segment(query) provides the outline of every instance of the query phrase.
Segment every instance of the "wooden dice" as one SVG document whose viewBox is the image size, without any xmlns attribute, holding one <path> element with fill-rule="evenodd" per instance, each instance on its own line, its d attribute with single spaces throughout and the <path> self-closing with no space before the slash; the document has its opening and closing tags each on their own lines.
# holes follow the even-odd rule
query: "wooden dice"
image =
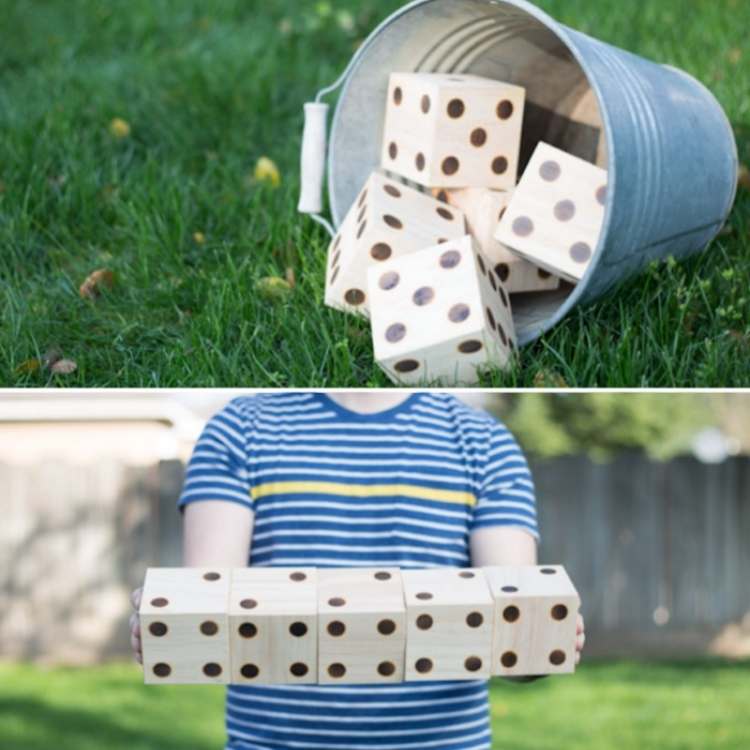
<svg viewBox="0 0 750 750">
<path fill-rule="evenodd" d="M 436 568 L 424 570 L 406 570 L 402 572 L 407 613 L 407 641 L 405 679 L 409 681 L 438 680 L 466 680 L 488 678 L 491 672 L 491 648 L 493 617 L 493 600 L 481 570 L 469 569 Z"/>
<path fill-rule="evenodd" d="M 607 195 L 607 171 L 545 143 L 540 142 L 521 180 L 495 233 L 496 239 L 532 263 L 574 283 L 582 278 L 589 266 L 598 244 L 604 220 Z"/>
<path fill-rule="evenodd" d="M 478 244 L 481 251 L 490 263 L 506 291 L 511 294 L 547 291 L 559 288 L 560 278 L 520 257 L 494 238 L 495 231 L 507 208 L 513 193 L 479 188 L 465 188 L 461 189 L 436 191 L 439 200 L 444 197 L 446 202 L 459 209 L 464 213 L 469 231 Z"/>
<path fill-rule="evenodd" d="M 487 260 L 483 258 L 473 238 L 467 236 L 380 264 L 369 271 L 368 286 L 371 303 L 371 320 L 375 360 L 395 383 L 450 382 L 470 385 L 478 382 L 480 368 L 489 365 L 506 367 L 515 347 L 515 337 L 508 295 Z"/>
<path fill-rule="evenodd" d="M 222 569 L 174 568 L 152 568 L 147 571 L 142 596 L 140 614 L 143 654 L 144 679 L 147 684 L 168 683 L 203 683 L 226 684 L 230 682 L 230 657 L 227 613 L 229 601 L 230 571 Z"/>
<path fill-rule="evenodd" d="M 374 684 L 399 682 L 403 681 L 405 639 L 405 611 L 402 588 L 401 571 L 397 568 L 370 569 L 365 567 L 350 569 L 320 569 L 318 578 L 319 684 Z"/>
<path fill-rule="evenodd" d="M 495 602 L 495 620 L 492 671 L 493 675 L 541 675 L 574 672 L 575 666 L 576 618 L 581 601 L 563 566 L 531 566 L 526 567 L 487 567 L 484 572 Z"/>
<path fill-rule="evenodd" d="M 362 568 L 328 569 L 255 567 L 231 569 L 148 569 L 140 610 L 143 651 L 144 679 L 147 684 L 201 683 L 250 685 L 341 684 L 383 684 L 413 681 L 485 679 L 492 675 L 515 676 L 570 673 L 575 669 L 576 618 L 580 604 L 578 594 L 561 566 L 467 568 L 438 568 L 402 571 L 397 568 Z"/>
<path fill-rule="evenodd" d="M 325 299 L 326 304 L 335 308 L 366 314 L 369 306 L 366 290 L 368 268 L 438 243 L 463 236 L 466 231 L 462 212 L 376 171 L 370 177 L 329 247 Z"/>
<path fill-rule="evenodd" d="M 317 683 L 317 569 L 301 569 L 255 567 L 235 570 L 232 577 L 229 612 L 232 684 L 300 684 Z"/>
<path fill-rule="evenodd" d="M 525 90 L 521 87 L 473 75 L 459 74 L 392 73 L 389 82 L 381 162 L 383 167 L 427 187 L 485 187 L 499 189 L 513 188 L 516 183 L 525 98 Z"/>
</svg>

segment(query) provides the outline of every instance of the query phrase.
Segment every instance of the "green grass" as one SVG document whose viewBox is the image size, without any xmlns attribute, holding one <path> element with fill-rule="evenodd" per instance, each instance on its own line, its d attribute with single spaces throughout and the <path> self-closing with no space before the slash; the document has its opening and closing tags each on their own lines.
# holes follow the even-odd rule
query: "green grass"
<svg viewBox="0 0 750 750">
<path fill-rule="evenodd" d="M 295 213 L 302 104 L 323 84 L 333 81 L 373 25 L 400 5 L 397 0 L 341 0 L 317 3 L 247 0 L 4 0 L 0 27 L 0 384 L 22 386 L 377 386 L 389 383 L 373 364 L 367 324 L 322 307 L 325 236 L 320 228 Z M 685 263 L 664 265 L 624 285 L 601 303 L 578 312 L 525 351 L 515 371 L 488 375 L 485 386 L 742 386 L 750 383 L 750 194 L 743 190 L 731 221 L 731 230 L 701 256 Z M 750 160 L 750 4 L 743 0 L 690 0 L 653 0 L 647 3 L 595 0 L 540 0 L 541 5 L 564 22 L 643 55 L 687 69 L 714 89 L 735 127 L 744 161 Z M 254 289 L 258 278 L 282 274 L 291 265 L 298 283 L 288 303 L 267 301 Z M 110 268 L 116 275 L 114 288 L 96 301 L 80 299 L 77 287 L 96 268 Z M 247 181 L 256 159 L 266 154 L 279 164 L 283 183 L 277 190 Z M 79 364 L 75 374 L 59 377 L 27 363 L 55 348 Z M 117 141 L 107 128 L 115 116 L 131 123 L 132 136 Z M 192 240 L 196 231 L 206 234 L 205 245 Z"/>
<path fill-rule="evenodd" d="M 750 744 L 750 729 L 745 718 L 750 696 L 750 663 L 731 664 L 715 660 L 673 664 L 599 663 L 584 665 L 576 676 L 548 679 L 529 685 L 493 684 L 491 699 L 493 747 L 520 750 L 646 750 L 745 750 Z M 210 687 L 143 687 L 136 667 L 117 665 L 87 669 L 53 669 L 0 665 L 0 746 L 5 750 L 88 750 L 209 750 L 223 747 L 223 690 Z"/>
</svg>

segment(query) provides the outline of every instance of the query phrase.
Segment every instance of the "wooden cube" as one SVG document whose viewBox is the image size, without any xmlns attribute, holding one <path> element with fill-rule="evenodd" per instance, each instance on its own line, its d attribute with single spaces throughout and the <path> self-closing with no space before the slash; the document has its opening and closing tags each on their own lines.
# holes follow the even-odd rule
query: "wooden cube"
<svg viewBox="0 0 750 750">
<path fill-rule="evenodd" d="M 452 384 L 476 384 L 479 379 L 478 369 L 489 364 L 505 368 L 516 345 L 509 299 L 501 283 L 471 237 L 467 235 L 459 240 L 443 244 L 384 263 L 369 271 L 368 288 L 371 301 L 371 317 L 375 359 L 394 382 L 412 384 L 437 381 Z"/>
<path fill-rule="evenodd" d="M 484 188 L 464 188 L 452 190 L 438 190 L 436 197 L 459 209 L 464 213 L 469 231 L 478 243 L 481 251 L 491 264 L 508 293 L 513 294 L 554 290 L 559 288 L 560 278 L 520 257 L 494 238 L 499 222 L 506 210 L 514 191 L 497 191 Z"/>
<path fill-rule="evenodd" d="M 483 569 L 495 601 L 495 627 L 493 639 L 492 675 L 510 676 L 570 673 L 575 670 L 576 620 L 581 601 L 563 566 L 490 567 Z"/>
<path fill-rule="evenodd" d="M 201 683 L 227 684 L 230 680 L 230 660 L 227 610 L 229 601 L 230 571 L 226 569 L 180 568 L 151 568 L 146 573 L 140 609 L 143 654 L 144 680 L 147 684 L 172 683 Z"/>
<path fill-rule="evenodd" d="M 575 283 L 582 279 L 588 268 L 598 244 L 604 220 L 607 195 L 607 171 L 544 143 L 539 143 L 495 233 L 496 239 L 536 265 Z"/>
<path fill-rule="evenodd" d="M 381 163 L 383 167 L 427 187 L 484 187 L 498 189 L 512 189 L 516 183 L 526 91 L 521 87 L 478 76 L 459 74 L 392 73 L 389 82 Z"/>
<path fill-rule="evenodd" d="M 317 682 L 317 569 L 303 568 L 249 567 L 235 570 L 232 579 L 229 614 L 232 684 L 308 684 Z"/>
<path fill-rule="evenodd" d="M 441 242 L 462 237 L 466 231 L 464 217 L 460 210 L 446 206 L 429 195 L 407 186 L 376 171 L 370 177 L 330 245 L 328 255 L 325 301 L 329 306 L 346 311 L 367 314 L 369 303 L 366 292 L 367 268 Z"/>
<path fill-rule="evenodd" d="M 487 583 L 480 569 L 453 569 L 438 568 L 423 570 L 406 570 L 402 572 L 407 613 L 407 641 L 405 679 L 409 681 L 444 680 L 470 680 L 488 678 L 491 673 L 493 618 L 494 605 Z"/>
<path fill-rule="evenodd" d="M 405 639 L 405 611 L 400 570 L 396 568 L 371 569 L 367 568 L 323 569 L 319 571 L 318 586 L 319 684 L 372 684 L 401 682 L 403 678 Z"/>
</svg>

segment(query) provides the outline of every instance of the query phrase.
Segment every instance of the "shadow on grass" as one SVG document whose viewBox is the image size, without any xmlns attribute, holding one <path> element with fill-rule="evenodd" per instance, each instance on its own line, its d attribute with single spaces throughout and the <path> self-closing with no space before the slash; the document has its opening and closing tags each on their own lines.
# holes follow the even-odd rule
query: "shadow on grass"
<svg viewBox="0 0 750 750">
<path fill-rule="evenodd" d="M 27 697 L 21 698 L 0 698 L 0 716 L 4 716 L 6 724 L 0 746 L 5 750 L 49 750 L 52 746 L 59 750 L 85 750 L 97 748 L 113 750 L 183 750 L 188 746 L 193 750 L 215 750 L 215 746 L 208 742 L 201 742 L 185 733 L 176 733 L 174 723 L 164 722 L 164 732 L 156 732 L 149 728 L 141 730 L 131 729 L 119 724 L 110 707 L 97 713 L 72 707 L 51 706 L 42 701 Z"/>
</svg>

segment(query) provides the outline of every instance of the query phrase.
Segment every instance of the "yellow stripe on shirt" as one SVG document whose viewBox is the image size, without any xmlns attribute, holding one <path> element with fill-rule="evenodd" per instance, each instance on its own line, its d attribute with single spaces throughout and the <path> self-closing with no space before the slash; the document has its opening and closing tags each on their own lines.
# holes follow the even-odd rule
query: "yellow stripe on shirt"
<svg viewBox="0 0 750 750">
<path fill-rule="evenodd" d="M 430 488 L 416 485 L 402 484 L 376 484 L 370 485 L 307 481 L 285 481 L 283 482 L 271 482 L 252 487 L 250 493 L 253 500 L 263 497 L 286 494 L 301 493 L 354 497 L 396 496 L 472 506 L 476 504 L 476 496 L 469 492 Z"/>
</svg>

